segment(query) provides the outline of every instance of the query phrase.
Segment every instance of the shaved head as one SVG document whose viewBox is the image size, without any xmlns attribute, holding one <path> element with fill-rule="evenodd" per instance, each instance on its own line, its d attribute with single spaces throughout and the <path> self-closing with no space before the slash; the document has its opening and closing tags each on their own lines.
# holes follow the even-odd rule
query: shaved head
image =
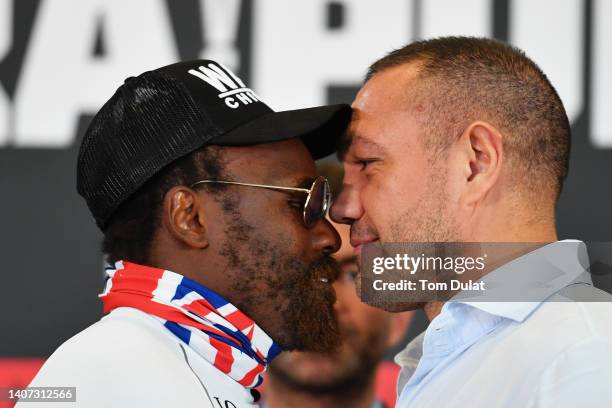
<svg viewBox="0 0 612 408">
<path fill-rule="evenodd" d="M 506 162 L 512 174 L 520 181 L 521 192 L 547 193 L 553 200 L 557 199 L 568 171 L 570 139 L 570 125 L 560 98 L 544 73 L 521 51 L 509 45 L 490 39 L 459 37 L 447 37 L 438 39 L 416 42 L 392 52 L 372 65 L 366 77 L 366 82 L 382 71 L 395 70 L 407 70 L 418 74 L 406 75 L 405 83 L 398 82 L 398 87 L 405 87 L 410 84 L 410 96 L 406 98 L 406 108 L 424 113 L 418 116 L 423 131 L 422 140 L 425 147 L 435 153 L 442 153 L 462 132 L 469 124 L 477 120 L 483 120 L 497 127 L 504 135 L 503 142 Z"/>
</svg>

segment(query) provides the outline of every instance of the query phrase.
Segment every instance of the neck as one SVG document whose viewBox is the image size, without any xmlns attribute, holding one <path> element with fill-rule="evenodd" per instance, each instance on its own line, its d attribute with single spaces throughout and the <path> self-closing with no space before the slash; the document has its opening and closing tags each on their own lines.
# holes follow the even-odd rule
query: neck
<svg viewBox="0 0 612 408">
<path fill-rule="evenodd" d="M 434 302 L 429 302 L 424 305 L 424 312 L 429 321 L 433 320 L 436 316 L 440 314 L 441 310 L 445 303 L 446 302 L 438 301 L 432 301 Z"/>
<path fill-rule="evenodd" d="M 537 210 L 523 207 L 514 207 L 509 205 L 504 207 L 489 207 L 485 212 L 474 217 L 467 221 L 469 226 L 463 240 L 475 242 L 552 242 L 557 240 L 554 212 L 554 207 L 548 207 Z"/>
<path fill-rule="evenodd" d="M 527 225 L 500 225 L 495 228 L 490 229 L 466 241 L 501 243 L 507 242 L 522 243 L 543 243 L 554 242 L 558 240 L 554 222 L 544 222 L 538 223 L 535 218 L 533 224 Z M 430 321 L 440 314 L 441 310 L 445 303 L 442 301 L 427 302 L 424 306 L 424 311 L 427 317 Z M 506 258 L 495 267 L 499 266 L 509 261 Z"/>
<path fill-rule="evenodd" d="M 297 389 L 287 385 L 272 375 L 268 375 L 265 382 L 265 396 L 267 407 L 272 408 L 298 407 L 327 408 L 347 407 L 364 408 L 369 408 L 375 400 L 374 379 L 373 375 L 367 386 L 359 389 L 343 390 L 338 390 L 335 392 L 316 394 L 307 390 Z"/>
<path fill-rule="evenodd" d="M 502 226 L 502 229 L 506 229 L 506 233 L 502 234 L 495 234 L 496 239 L 488 239 L 480 240 L 480 242 L 506 242 L 529 243 L 545 243 L 557 241 L 557 235 L 555 226 L 547 224 L 548 225 L 535 225 L 527 227 L 522 227 Z"/>
</svg>

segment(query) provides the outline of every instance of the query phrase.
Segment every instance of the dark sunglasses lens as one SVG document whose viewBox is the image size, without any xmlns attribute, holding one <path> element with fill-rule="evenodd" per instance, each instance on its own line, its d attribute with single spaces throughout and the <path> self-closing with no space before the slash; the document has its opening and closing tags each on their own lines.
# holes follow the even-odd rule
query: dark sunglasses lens
<svg viewBox="0 0 612 408">
<path fill-rule="evenodd" d="M 319 177 L 314 182 L 304 210 L 304 221 L 307 227 L 309 228 L 315 225 L 317 221 L 324 217 L 326 209 L 327 196 L 329 195 L 327 184 L 325 178 Z"/>
</svg>

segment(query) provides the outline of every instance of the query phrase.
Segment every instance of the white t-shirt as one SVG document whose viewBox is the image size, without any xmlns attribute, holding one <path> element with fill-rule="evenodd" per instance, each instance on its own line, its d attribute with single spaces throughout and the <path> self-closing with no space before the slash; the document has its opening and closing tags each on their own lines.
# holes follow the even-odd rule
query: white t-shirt
<svg viewBox="0 0 612 408">
<path fill-rule="evenodd" d="M 251 391 L 220 371 L 193 351 L 151 316 L 134 308 L 122 307 L 114 310 L 99 321 L 65 342 L 49 358 L 31 383 L 30 387 L 76 387 L 76 402 L 49 402 L 49 406 L 56 408 L 65 407 L 174 407 L 223 408 L 257 407 Z M 18 402 L 17 408 L 27 408 L 28 404 Z M 47 405 L 39 402 L 36 407 Z"/>
</svg>

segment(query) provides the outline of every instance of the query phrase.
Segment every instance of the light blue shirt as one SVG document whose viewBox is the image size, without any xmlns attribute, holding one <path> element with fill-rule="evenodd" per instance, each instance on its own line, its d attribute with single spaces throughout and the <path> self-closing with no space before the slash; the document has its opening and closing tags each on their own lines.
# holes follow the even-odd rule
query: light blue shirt
<svg viewBox="0 0 612 408">
<path fill-rule="evenodd" d="M 612 297 L 591 286 L 589 277 L 584 274 L 586 254 L 583 242 L 572 241 L 577 251 L 566 250 L 568 242 L 550 244 L 505 265 L 490 274 L 492 278 L 506 274 L 534 283 L 533 287 L 546 288 L 539 301 L 511 302 L 494 302 L 496 294 L 492 291 L 486 296 L 494 296 L 489 299 L 477 298 L 446 302 L 439 315 L 432 320 L 427 330 L 411 342 L 395 359 L 402 369 L 398 381 L 398 407 L 612 407 Z M 568 299 L 597 299 L 599 302 L 575 302 Z M 547 284 L 542 284 L 542 275 Z"/>
</svg>

